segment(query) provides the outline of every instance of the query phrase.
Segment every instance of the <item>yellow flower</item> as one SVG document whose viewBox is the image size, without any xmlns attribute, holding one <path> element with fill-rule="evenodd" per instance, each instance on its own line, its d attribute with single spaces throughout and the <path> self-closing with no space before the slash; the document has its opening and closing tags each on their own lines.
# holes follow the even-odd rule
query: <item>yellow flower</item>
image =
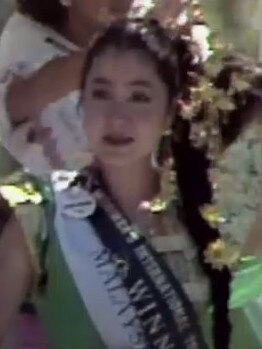
<svg viewBox="0 0 262 349">
<path fill-rule="evenodd" d="M 220 215 L 220 213 L 216 205 L 211 205 L 213 204 L 207 205 L 209 204 L 205 205 L 200 209 L 200 212 L 203 218 L 204 219 L 208 222 L 211 227 L 213 227 L 213 228 L 218 226 L 218 224 L 222 223 L 226 220 Z"/>
<path fill-rule="evenodd" d="M 150 213 L 160 213 L 166 210 L 168 205 L 166 201 L 161 199 L 162 198 L 157 197 L 151 201 L 146 201 L 142 202 L 140 206 L 138 207 L 142 210 L 147 210 L 152 212 Z"/>
<path fill-rule="evenodd" d="M 150 209 L 152 213 L 160 213 L 166 210 L 168 205 L 166 201 L 159 198 L 155 198 L 150 204 Z"/>
<path fill-rule="evenodd" d="M 240 258 L 241 253 L 240 252 L 236 247 L 226 244 L 225 240 L 219 239 L 218 239 L 213 242 L 210 243 L 204 253 L 205 261 L 207 264 L 211 264 L 212 268 L 214 269 L 221 270 L 225 267 L 232 268 L 236 265 Z"/>
<path fill-rule="evenodd" d="M 14 207 L 20 204 L 26 203 L 29 202 L 37 205 L 41 203 L 43 199 L 41 195 L 41 194 L 34 190 L 32 185 L 30 183 L 26 183 L 23 185 L 3 185 L 0 187 L 0 191 L 3 196 L 9 203 L 11 207 Z"/>
</svg>

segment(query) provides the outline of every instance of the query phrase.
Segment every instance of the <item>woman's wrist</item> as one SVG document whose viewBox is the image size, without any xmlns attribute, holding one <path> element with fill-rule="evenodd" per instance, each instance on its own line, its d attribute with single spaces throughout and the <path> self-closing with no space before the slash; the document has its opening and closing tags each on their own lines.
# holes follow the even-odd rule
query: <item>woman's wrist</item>
<svg viewBox="0 0 262 349">
<path fill-rule="evenodd" d="M 6 108 L 9 114 L 11 123 L 15 125 L 37 118 L 48 105 L 64 97 L 73 91 L 79 88 L 80 84 L 81 69 L 84 62 L 84 55 L 81 53 L 73 53 L 65 57 L 60 57 L 48 62 L 47 64 L 31 75 L 27 78 L 15 77 L 11 84 L 6 96 Z"/>
</svg>

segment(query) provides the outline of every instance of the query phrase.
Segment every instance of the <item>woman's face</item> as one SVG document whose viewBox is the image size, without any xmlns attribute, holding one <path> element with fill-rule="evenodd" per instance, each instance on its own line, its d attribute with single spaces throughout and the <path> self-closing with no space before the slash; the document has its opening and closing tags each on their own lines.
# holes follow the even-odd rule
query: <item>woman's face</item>
<svg viewBox="0 0 262 349">
<path fill-rule="evenodd" d="M 72 0 L 72 6 L 71 10 L 75 13 L 79 15 L 79 18 L 84 18 L 88 21 L 95 22 L 100 15 L 105 11 L 112 14 L 116 16 L 121 16 L 127 13 L 132 2 L 132 0 Z"/>
<path fill-rule="evenodd" d="M 121 166 L 143 160 L 147 160 L 155 149 L 167 125 L 168 99 L 167 88 L 157 73 L 153 61 L 142 52 L 133 50 L 125 51 L 120 51 L 114 48 L 109 48 L 96 57 L 88 73 L 84 95 L 85 127 L 90 149 L 101 162 L 112 165 Z"/>
</svg>

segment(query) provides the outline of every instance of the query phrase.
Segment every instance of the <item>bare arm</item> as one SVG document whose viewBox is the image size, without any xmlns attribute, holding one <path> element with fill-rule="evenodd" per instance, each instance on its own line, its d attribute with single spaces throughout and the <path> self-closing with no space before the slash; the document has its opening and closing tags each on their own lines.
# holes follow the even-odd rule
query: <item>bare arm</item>
<svg viewBox="0 0 262 349">
<path fill-rule="evenodd" d="M 25 238 L 20 225 L 15 217 L 13 215 L 5 226 L 0 238 L 0 319 L 0 345 L 11 323 L 18 311 L 19 307 L 24 299 L 31 283 L 33 271 L 31 260 Z"/>
<path fill-rule="evenodd" d="M 49 62 L 33 74 L 27 79 L 18 78 L 14 80 L 9 89 L 6 102 L 7 110 L 10 116 L 10 121 L 15 125 L 32 119 L 40 115 L 43 109 L 49 104 L 65 96 L 69 93 L 79 88 L 81 72 L 84 59 L 84 55 L 81 53 L 73 53 L 66 57 L 57 58 Z"/>
</svg>

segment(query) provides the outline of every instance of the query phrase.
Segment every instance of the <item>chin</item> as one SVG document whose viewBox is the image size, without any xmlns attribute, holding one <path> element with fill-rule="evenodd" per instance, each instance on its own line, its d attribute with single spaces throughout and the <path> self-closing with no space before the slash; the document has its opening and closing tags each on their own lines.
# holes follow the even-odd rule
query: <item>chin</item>
<svg viewBox="0 0 262 349">
<path fill-rule="evenodd" d="M 134 162 L 130 160 L 130 158 L 112 157 L 103 157 L 99 159 L 99 161 L 100 163 L 108 166 L 121 167 L 127 167 L 131 165 Z"/>
<path fill-rule="evenodd" d="M 136 161 L 136 159 L 133 154 L 131 155 L 130 153 L 122 154 L 118 154 L 110 152 L 105 152 L 107 153 L 101 154 L 97 157 L 100 163 L 108 166 L 123 167 L 129 166 Z"/>
</svg>

